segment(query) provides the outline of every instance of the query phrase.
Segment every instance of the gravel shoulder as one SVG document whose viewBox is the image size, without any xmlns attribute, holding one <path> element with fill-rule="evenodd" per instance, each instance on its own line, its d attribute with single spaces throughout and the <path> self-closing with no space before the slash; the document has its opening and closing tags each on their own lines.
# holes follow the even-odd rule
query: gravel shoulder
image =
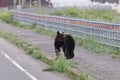
<svg viewBox="0 0 120 80">
<path fill-rule="evenodd" d="M 82 72 L 88 73 L 86 74 L 91 74 L 95 79 L 96 80 L 120 80 L 120 75 L 119 77 L 120 71 L 120 63 L 119 65 L 120 59 L 116 58 L 117 59 L 114 59 L 110 56 L 108 54 L 102 53 L 101 54 L 95 53 L 92 52 L 82 48 L 83 47 L 77 46 L 76 45 L 75 52 L 75 57 L 71 60 L 73 61 L 78 64 L 78 69 L 79 67 Z M 32 31 L 28 30 L 25 30 L 21 28 L 17 27 L 13 27 L 12 25 L 8 24 L 7 24 L 0 22 L 0 29 L 2 29 L 2 30 L 7 32 L 11 32 L 15 34 L 21 39 L 26 41 L 34 46 L 38 47 L 44 54 L 47 54 L 53 57 L 55 57 L 55 55 L 53 43 L 54 39 L 51 38 L 45 35 L 36 33 Z"/>
</svg>

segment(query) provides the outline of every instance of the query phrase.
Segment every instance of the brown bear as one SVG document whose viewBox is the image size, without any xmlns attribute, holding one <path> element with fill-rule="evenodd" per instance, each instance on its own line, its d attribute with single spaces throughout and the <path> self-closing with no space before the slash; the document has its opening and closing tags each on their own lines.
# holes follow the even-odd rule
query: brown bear
<svg viewBox="0 0 120 80">
<path fill-rule="evenodd" d="M 54 41 L 54 45 L 57 58 L 59 57 L 60 53 L 60 49 L 61 47 L 63 51 L 66 58 L 66 59 L 70 59 L 74 57 L 74 51 L 75 45 L 75 41 L 71 35 L 65 34 L 63 33 L 65 32 L 61 33 L 58 31 L 57 30 L 57 34 Z"/>
</svg>

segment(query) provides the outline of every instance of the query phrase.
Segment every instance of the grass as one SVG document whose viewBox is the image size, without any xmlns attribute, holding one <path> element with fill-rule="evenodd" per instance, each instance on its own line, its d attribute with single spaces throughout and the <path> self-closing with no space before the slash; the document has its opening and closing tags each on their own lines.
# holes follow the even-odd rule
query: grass
<svg viewBox="0 0 120 80">
<path fill-rule="evenodd" d="M 64 73 L 70 77 L 71 79 L 76 80 L 95 80 L 93 78 L 87 75 L 82 73 L 78 76 L 75 75 L 70 72 L 69 70 L 72 66 L 72 68 L 77 66 L 76 65 L 76 64 L 63 58 L 58 58 L 54 63 L 53 65 L 43 70 L 44 71 L 55 71 L 59 72 Z M 83 75 L 84 75 L 84 76 L 83 77 Z"/>
<path fill-rule="evenodd" d="M 54 64 L 50 67 L 44 70 L 44 71 L 48 71 L 52 70 L 52 71 L 65 72 L 66 68 L 66 63 L 67 61 L 66 60 L 62 58 L 58 58 L 55 62 L 55 64 Z"/>
<path fill-rule="evenodd" d="M 11 33 L 3 32 L 1 29 L 0 31 L 0 36 L 3 37 L 8 40 L 12 43 L 21 48 L 25 50 L 27 53 L 32 55 L 34 57 L 32 58 L 40 59 L 42 57 L 42 53 L 36 48 L 30 45 L 24 41 L 19 39 L 18 37 Z"/>
<path fill-rule="evenodd" d="M 41 52 L 37 50 L 34 50 L 33 54 L 32 52 L 32 57 L 38 59 L 40 59 L 42 56 Z"/>
<path fill-rule="evenodd" d="M 74 63 L 71 61 L 69 61 L 63 58 L 58 58 L 55 62 L 51 67 L 44 70 L 45 71 L 50 71 L 50 70 L 59 72 L 63 72 L 68 71 L 66 70 L 72 67 L 76 67 L 75 63 Z"/>
<path fill-rule="evenodd" d="M 82 40 L 81 46 L 89 50 L 91 50 L 98 53 L 103 52 L 105 51 L 106 47 L 105 45 L 104 47 L 104 45 L 97 42 L 95 42 L 93 38 L 88 37 L 83 39 Z"/>
<path fill-rule="evenodd" d="M 43 11 L 37 11 L 37 14 L 42 14 L 42 15 L 46 13 Z"/>
<path fill-rule="evenodd" d="M 73 68 L 77 68 L 75 63 L 71 61 L 69 61 L 63 58 L 58 58 L 54 63 L 53 65 L 43 70 L 44 71 L 55 71 L 64 73 L 70 77 L 71 79 L 76 80 L 95 80 L 92 78 L 93 77 L 87 74 L 81 73 L 80 72 L 79 76 L 77 76 L 69 71 L 71 70 L 69 69 Z"/>
<path fill-rule="evenodd" d="M 42 28 L 35 28 L 34 30 L 35 32 L 47 35 L 53 38 L 56 36 L 56 33 L 50 30 L 51 29 L 47 29 L 40 27 Z"/>
<path fill-rule="evenodd" d="M 92 20 L 102 21 L 115 22 L 119 22 L 120 20 L 120 16 L 119 18 L 120 14 L 114 10 L 107 9 L 109 10 L 101 9 L 82 9 L 71 7 L 67 7 L 69 8 L 66 8 L 54 11 L 54 12 L 49 13 L 49 15 L 55 15 L 60 16 L 73 17 L 85 19 Z"/>
</svg>

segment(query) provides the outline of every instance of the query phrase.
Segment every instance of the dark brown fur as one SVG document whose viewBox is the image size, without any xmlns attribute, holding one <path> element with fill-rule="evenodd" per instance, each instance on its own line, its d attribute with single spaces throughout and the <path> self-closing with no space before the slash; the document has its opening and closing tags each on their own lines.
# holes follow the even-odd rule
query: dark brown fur
<svg viewBox="0 0 120 80">
<path fill-rule="evenodd" d="M 70 59 L 74 57 L 74 54 L 75 42 L 71 35 L 66 34 L 62 33 L 61 34 L 58 30 L 57 33 L 54 43 L 54 45 L 57 58 L 60 52 L 60 48 L 62 48 L 65 56 L 67 59 Z"/>
</svg>

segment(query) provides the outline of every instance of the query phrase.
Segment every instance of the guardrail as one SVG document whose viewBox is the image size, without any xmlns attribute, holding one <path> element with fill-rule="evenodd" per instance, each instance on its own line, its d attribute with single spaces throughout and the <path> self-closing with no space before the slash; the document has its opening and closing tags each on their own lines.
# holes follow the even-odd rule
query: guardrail
<svg viewBox="0 0 120 80">
<path fill-rule="evenodd" d="M 50 29 L 54 31 L 58 31 L 57 30 L 67 33 L 71 32 L 76 36 L 82 38 L 86 36 L 90 36 L 94 37 L 97 42 L 111 46 L 118 47 L 120 48 L 120 24 L 116 23 L 111 23 L 101 22 L 85 20 L 81 19 L 73 18 L 62 17 L 46 15 L 42 15 L 31 13 L 15 11 L 12 11 L 13 18 L 16 20 L 27 23 L 27 24 L 38 23 L 36 24 L 40 27 L 41 25 L 45 25 L 45 28 Z"/>
</svg>

